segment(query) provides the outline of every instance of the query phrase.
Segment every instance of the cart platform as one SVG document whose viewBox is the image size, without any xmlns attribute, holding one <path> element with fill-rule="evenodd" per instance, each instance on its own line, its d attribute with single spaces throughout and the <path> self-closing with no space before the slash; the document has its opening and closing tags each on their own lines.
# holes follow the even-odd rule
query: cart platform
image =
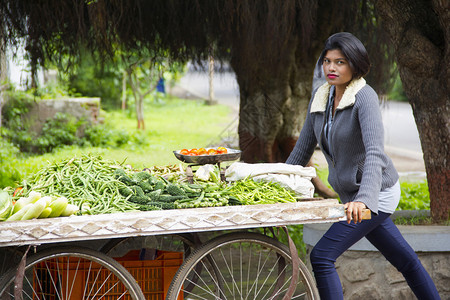
<svg viewBox="0 0 450 300">
<path fill-rule="evenodd" d="M 299 202 L 257 205 L 213 207 L 139 212 L 130 212 L 113 214 L 77 216 L 9 222 L 0 222 L 0 246 L 39 245 L 39 244 L 123 237 L 130 237 L 179 233 L 251 228 L 279 226 L 310 223 L 336 222 L 345 218 L 344 206 L 335 199 L 305 199 Z"/>
</svg>

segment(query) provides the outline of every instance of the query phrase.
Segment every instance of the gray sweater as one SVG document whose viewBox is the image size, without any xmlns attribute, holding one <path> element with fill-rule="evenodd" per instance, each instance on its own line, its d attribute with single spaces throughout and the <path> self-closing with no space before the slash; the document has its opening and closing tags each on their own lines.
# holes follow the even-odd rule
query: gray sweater
<svg viewBox="0 0 450 300">
<path fill-rule="evenodd" d="M 327 160 L 329 168 L 328 182 L 339 195 L 342 202 L 357 201 L 363 202 L 372 212 L 378 213 L 378 197 L 380 190 L 393 186 L 398 181 L 398 174 L 392 162 L 384 151 L 383 125 L 376 92 L 362 78 L 353 81 L 349 84 L 337 108 L 334 116 L 333 125 L 330 130 L 328 143 L 331 151 L 327 151 L 328 147 L 324 147 L 323 131 L 325 122 L 325 111 L 331 86 L 327 83 L 318 88 L 309 106 L 308 113 L 298 140 L 286 163 L 291 164 L 298 164 L 304 166 L 308 163 L 318 142 Z"/>
</svg>

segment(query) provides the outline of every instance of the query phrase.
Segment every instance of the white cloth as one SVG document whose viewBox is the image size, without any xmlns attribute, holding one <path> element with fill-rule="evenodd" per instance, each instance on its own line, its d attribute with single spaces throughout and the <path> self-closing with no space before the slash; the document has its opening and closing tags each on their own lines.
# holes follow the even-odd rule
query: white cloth
<svg viewBox="0 0 450 300">
<path fill-rule="evenodd" d="M 210 179 L 210 172 L 214 172 L 215 170 L 215 166 L 211 164 L 206 164 L 201 166 L 197 169 L 197 170 L 194 175 L 195 177 L 202 180 L 207 181 Z"/>
<path fill-rule="evenodd" d="M 286 188 L 287 188 L 293 191 L 299 196 L 305 198 L 311 198 L 314 194 L 314 187 L 311 181 L 312 177 L 316 177 L 316 170 L 312 167 L 304 167 L 297 165 L 293 165 L 282 163 L 270 163 L 250 164 L 239 162 L 235 162 L 226 169 L 225 176 L 227 181 L 235 181 L 247 178 L 251 178 L 256 181 L 260 181 L 275 182 Z"/>
</svg>

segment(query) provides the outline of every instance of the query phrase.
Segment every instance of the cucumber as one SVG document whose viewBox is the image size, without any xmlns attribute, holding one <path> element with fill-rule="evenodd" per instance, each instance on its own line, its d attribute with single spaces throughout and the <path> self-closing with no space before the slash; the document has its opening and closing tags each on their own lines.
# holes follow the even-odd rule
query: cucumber
<svg viewBox="0 0 450 300">
<path fill-rule="evenodd" d="M 59 217 L 63 212 L 66 208 L 68 204 L 68 202 L 67 198 L 63 197 L 60 197 L 50 203 L 51 212 L 49 216 L 47 217 Z"/>
<path fill-rule="evenodd" d="M 16 221 L 21 220 L 21 219 L 25 214 L 33 205 L 34 204 L 30 203 L 28 204 L 27 204 L 18 211 L 10 216 L 6 221 Z"/>
<path fill-rule="evenodd" d="M 77 205 L 70 204 L 69 203 L 61 214 L 60 216 L 70 216 L 74 214 L 79 211 L 79 209 Z"/>
<path fill-rule="evenodd" d="M 0 221 L 7 219 L 11 214 L 13 209 L 12 199 L 8 192 L 4 191 L 0 191 Z"/>
<path fill-rule="evenodd" d="M 28 196 L 29 197 L 23 197 L 19 198 L 14 205 L 13 211 L 13 215 L 14 214 L 19 211 L 28 204 L 30 204 L 34 203 L 40 199 L 41 197 L 41 193 L 33 191 L 32 190 Z"/>
<path fill-rule="evenodd" d="M 42 196 L 40 192 L 31 191 L 29 194 L 28 198 L 29 198 L 30 203 L 34 203 L 39 200 Z"/>
<path fill-rule="evenodd" d="M 38 217 L 40 219 L 44 218 L 48 218 L 50 214 L 52 211 L 52 209 L 48 206 L 47 206 Z"/>
<path fill-rule="evenodd" d="M 22 217 L 21 220 L 28 220 L 38 218 L 39 216 L 44 210 L 47 206 L 47 200 L 44 198 L 42 198 L 40 199 L 34 203 L 32 205 L 26 212 Z"/>
</svg>

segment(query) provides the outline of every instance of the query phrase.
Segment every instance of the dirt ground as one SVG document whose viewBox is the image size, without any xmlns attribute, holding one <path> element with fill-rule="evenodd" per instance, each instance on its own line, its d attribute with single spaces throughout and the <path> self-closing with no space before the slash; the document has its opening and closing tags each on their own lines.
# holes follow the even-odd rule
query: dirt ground
<svg viewBox="0 0 450 300">
<path fill-rule="evenodd" d="M 393 162 L 395 166 L 399 172 L 425 172 L 425 167 L 423 159 L 412 158 L 398 155 L 390 153 L 387 153 L 393 161 Z"/>
</svg>

